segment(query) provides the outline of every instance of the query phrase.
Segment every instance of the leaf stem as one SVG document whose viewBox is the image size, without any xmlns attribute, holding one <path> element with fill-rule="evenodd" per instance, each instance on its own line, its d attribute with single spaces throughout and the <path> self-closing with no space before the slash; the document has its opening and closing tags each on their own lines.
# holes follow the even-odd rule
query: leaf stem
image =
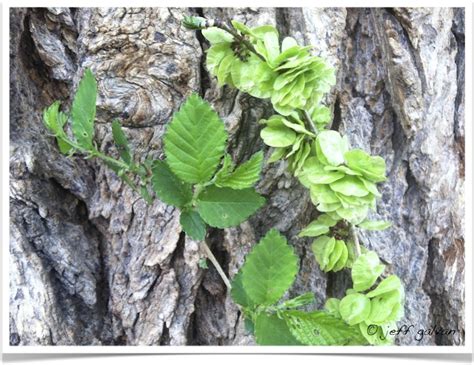
<svg viewBox="0 0 474 365">
<path fill-rule="evenodd" d="M 214 22 L 214 26 L 215 26 L 229 33 L 238 41 L 245 45 L 246 48 L 257 56 L 264 62 L 266 62 L 265 58 L 257 52 L 252 44 L 241 35 L 231 26 L 226 25 L 225 23 L 220 20 L 216 19 Z"/>
<path fill-rule="evenodd" d="M 318 133 L 318 131 L 314 124 L 310 115 L 307 110 L 303 110 L 303 112 L 304 118 L 312 131 L 316 136 Z"/>
<path fill-rule="evenodd" d="M 350 225 L 349 230 L 352 240 L 354 243 L 356 253 L 356 257 L 360 256 L 361 254 L 361 250 L 358 235 L 355 225 L 351 224 Z"/>
<path fill-rule="evenodd" d="M 218 273 L 224 282 L 229 291 L 230 289 L 231 291 L 231 284 L 229 280 L 225 274 L 222 268 L 210 249 L 208 245 L 207 245 L 205 241 L 201 241 L 202 247 L 203 247 L 206 254 L 206 255 L 212 263 L 216 269 Z"/>
</svg>

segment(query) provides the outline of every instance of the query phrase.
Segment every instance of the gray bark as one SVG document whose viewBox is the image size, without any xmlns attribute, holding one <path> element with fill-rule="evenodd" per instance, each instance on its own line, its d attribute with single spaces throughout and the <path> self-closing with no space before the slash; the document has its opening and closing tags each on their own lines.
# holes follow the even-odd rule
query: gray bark
<svg viewBox="0 0 474 365">
<path fill-rule="evenodd" d="M 334 112 L 333 128 L 347 135 L 354 146 L 386 158 L 389 180 L 381 185 L 383 196 L 373 217 L 391 220 L 394 226 L 386 231 L 362 233 L 361 242 L 378 253 L 390 272 L 399 275 L 406 288 L 405 318 L 400 324 L 413 324 L 416 329 L 436 326 L 456 330 L 455 336 L 426 336 L 418 342 L 413 333 L 396 338 L 400 345 L 464 345 L 464 9 L 340 9 L 185 9 L 149 8 L 77 9 L 51 8 L 47 9 L 11 9 L 10 217 L 10 344 L 15 345 L 252 345 L 254 340 L 244 330 L 242 317 L 214 269 L 202 270 L 197 263 L 203 255 L 197 243 L 184 236 L 180 228 L 177 210 L 156 201 L 149 207 L 100 161 L 63 157 L 41 123 L 41 110 L 57 98 L 68 104 L 85 67 L 91 67 L 99 83 L 96 141 L 101 149 L 112 154 L 111 120 L 120 117 L 138 157 L 161 157 L 161 137 L 170 118 L 190 92 L 197 91 L 212 103 L 224 120 L 231 137 L 231 153 L 236 161 L 243 161 L 260 148 L 269 153 L 259 138 L 258 119 L 272 114 L 271 105 L 226 87 L 220 89 L 204 68 L 203 57 L 206 44 L 200 35 L 179 27 L 183 16 L 192 13 L 212 17 L 237 19 L 251 25 L 275 24 L 283 36 L 290 35 L 312 46 L 337 69 L 337 84 L 327 99 Z M 254 243 L 272 226 L 285 233 L 301 258 L 298 278 L 289 295 L 312 291 L 318 300 L 313 308 L 320 308 L 327 296 L 341 296 L 350 283 L 349 273 L 322 274 L 311 252 L 310 241 L 295 236 L 317 213 L 310 201 L 308 192 L 286 171 L 284 162 L 265 166 L 258 190 L 267 197 L 267 205 L 240 227 L 222 230 L 210 229 L 206 240 L 230 277 L 235 274 Z"/>
</svg>

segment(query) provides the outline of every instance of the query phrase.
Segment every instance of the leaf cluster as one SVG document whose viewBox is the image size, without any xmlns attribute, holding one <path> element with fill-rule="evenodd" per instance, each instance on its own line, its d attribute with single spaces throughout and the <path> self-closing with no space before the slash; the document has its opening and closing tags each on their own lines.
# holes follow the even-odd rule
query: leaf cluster
<svg viewBox="0 0 474 365">
<path fill-rule="evenodd" d="M 347 324 L 344 320 L 324 311 L 313 311 L 309 312 L 298 309 L 314 302 L 314 295 L 310 292 L 288 300 L 282 301 L 284 295 L 294 282 L 298 269 L 298 259 L 293 250 L 287 243 L 286 238 L 273 228 L 266 234 L 247 256 L 244 264 L 233 280 L 231 294 L 235 302 L 241 306 L 249 327 L 254 330 L 257 343 L 261 345 L 333 345 L 366 344 L 366 340 L 361 334 L 359 328 Z"/>
<path fill-rule="evenodd" d="M 358 327 L 360 332 L 370 344 L 391 344 L 393 339 L 388 337 L 382 340 L 385 336 L 380 336 L 383 329 L 395 326 L 396 321 L 400 320 L 404 313 L 404 290 L 400 280 L 396 275 L 391 275 L 382 280 L 374 287 L 375 284 L 384 270 L 384 265 L 380 264 L 379 258 L 375 252 L 371 251 L 367 251 L 358 257 L 355 261 L 352 268 L 352 273 L 353 289 L 347 289 L 346 296 L 341 299 L 331 298 L 326 302 L 325 307 L 326 311 L 335 317 L 343 319 L 348 325 Z M 368 331 L 369 325 L 377 326 L 377 332 Z"/>
<path fill-rule="evenodd" d="M 246 219 L 264 204 L 265 200 L 254 190 L 253 186 L 259 178 L 264 155 L 260 152 L 255 154 L 247 161 L 237 167 L 226 151 L 227 134 L 223 122 L 209 104 L 196 94 L 192 94 L 173 117 L 167 128 L 164 138 L 164 149 L 166 160 L 146 160 L 142 163 L 136 163 L 126 136 L 119 122 L 115 120 L 112 124 L 112 133 L 120 160 L 108 156 L 98 150 L 94 142 L 94 123 L 96 110 L 97 84 L 92 72 L 87 68 L 80 82 L 72 104 L 70 116 L 59 110 L 60 104 L 57 100 L 43 112 L 44 125 L 55 137 L 61 152 L 70 156 L 77 152 L 84 154 L 89 158 L 96 157 L 100 158 L 121 178 L 144 198 L 149 204 L 154 199 L 147 188 L 151 184 L 157 197 L 167 204 L 178 207 L 181 211 L 180 222 L 185 232 L 191 237 L 198 240 L 204 239 L 206 232 L 206 225 L 221 228 L 237 225 Z M 72 136 L 68 135 L 65 129 L 67 120 L 71 121 Z M 134 181 L 135 175 L 141 180 L 138 186 Z"/>
<path fill-rule="evenodd" d="M 280 45 L 278 29 L 268 25 L 251 28 L 232 19 L 232 25 L 239 36 L 238 38 L 218 27 L 211 27 L 201 31 L 211 45 L 207 52 L 206 63 L 209 72 L 217 78 L 220 85 L 230 85 L 259 98 L 270 98 L 275 110 L 286 117 L 298 109 L 307 111 L 323 124 L 329 121 L 328 109 L 319 105 L 323 95 L 335 84 L 335 76 L 334 69 L 327 64 L 322 58 L 312 55 L 310 51 L 311 47 L 300 46 L 294 38 L 286 37 Z"/>
</svg>

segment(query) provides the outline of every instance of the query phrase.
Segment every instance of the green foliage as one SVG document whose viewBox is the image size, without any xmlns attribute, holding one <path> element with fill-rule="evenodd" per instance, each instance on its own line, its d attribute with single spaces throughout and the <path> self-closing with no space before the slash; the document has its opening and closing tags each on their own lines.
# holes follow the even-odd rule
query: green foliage
<svg viewBox="0 0 474 365">
<path fill-rule="evenodd" d="M 112 132 L 114 141 L 117 148 L 120 154 L 121 159 L 128 165 L 132 164 L 132 159 L 129 145 L 126 137 L 123 131 L 120 123 L 118 120 L 114 120 L 112 124 Z"/>
<path fill-rule="evenodd" d="M 285 319 L 281 319 L 277 314 L 260 313 L 256 318 L 255 323 L 255 332 L 256 340 L 259 345 L 288 346 L 303 345 L 293 335 Z"/>
<path fill-rule="evenodd" d="M 217 114 L 206 101 L 202 99 L 196 94 L 192 94 L 181 107 L 179 111 L 175 113 L 172 120 L 168 126 L 164 138 L 164 149 L 167 159 L 167 163 L 175 175 L 183 181 L 190 183 L 204 183 L 210 180 L 214 174 L 224 154 L 227 136 L 224 125 Z"/>
<path fill-rule="evenodd" d="M 197 240 L 203 240 L 206 233 L 206 223 L 215 227 L 228 227 L 239 224 L 263 205 L 265 201 L 251 186 L 258 181 L 263 159 L 263 153 L 257 153 L 247 162 L 235 168 L 229 156 L 225 155 L 222 168 L 215 173 L 223 157 L 226 146 L 227 134 L 222 121 L 208 103 L 195 94 L 191 95 L 174 116 L 167 129 L 164 138 L 164 150 L 167 161 L 153 161 L 146 159 L 144 163 L 138 165 L 133 161 L 132 154 L 128 141 L 119 121 L 114 120 L 112 124 L 112 135 L 121 160 L 117 160 L 98 151 L 93 142 L 97 92 L 97 84 L 91 70 L 86 70 L 79 84 L 71 109 L 72 119 L 71 128 L 75 139 L 70 138 L 64 130 L 69 116 L 59 111 L 60 103 L 55 102 L 43 112 L 44 125 L 56 137 L 60 151 L 72 155 L 76 150 L 91 157 L 98 157 L 133 189 L 138 192 L 150 204 L 153 199 L 148 189 L 150 182 L 157 197 L 165 203 L 181 209 L 180 222 L 184 231 L 191 237 Z M 138 188 L 131 175 L 137 175 L 141 180 Z M 190 19 L 189 21 L 204 24 L 202 19 Z M 214 40 L 218 38 L 219 34 L 215 34 Z"/>
<path fill-rule="evenodd" d="M 224 160 L 223 169 L 216 174 L 215 185 L 219 187 L 227 187 L 238 190 L 252 187 L 259 179 L 263 161 L 263 152 L 259 151 L 252 156 L 249 160 L 243 163 L 234 170 L 232 172 L 229 165 L 227 154 L 227 160 Z"/>
<path fill-rule="evenodd" d="M 348 249 L 344 241 L 335 239 L 336 238 L 324 235 L 315 240 L 312 245 L 312 249 L 318 263 L 323 271 L 326 272 L 332 271 L 335 272 L 342 270 L 346 265 L 348 258 Z"/>
<path fill-rule="evenodd" d="M 370 288 L 381 274 L 384 270 L 384 265 L 380 264 L 379 258 L 377 254 L 372 251 L 360 255 L 355 261 L 352 267 L 352 279 L 355 291 L 363 291 Z"/>
<path fill-rule="evenodd" d="M 319 345 L 323 346 L 338 345 L 364 345 L 366 341 L 357 328 L 348 325 L 342 320 L 322 311 L 309 312 L 295 311 L 289 311 L 282 314 L 287 322 L 291 332 L 297 340 L 306 345 Z"/>
<path fill-rule="evenodd" d="M 200 194 L 196 204 L 197 210 L 206 223 L 214 227 L 223 228 L 234 226 L 239 224 L 245 220 L 257 210 L 264 205 L 265 199 L 255 192 L 255 190 L 250 188 L 248 189 L 236 190 L 229 188 L 221 188 L 214 186 L 209 186 Z"/>
<path fill-rule="evenodd" d="M 171 170 L 165 161 L 155 160 L 152 169 L 153 174 L 152 179 L 153 188 L 158 198 L 166 204 L 182 208 L 189 204 L 191 201 L 193 196 L 192 185 L 180 180 Z"/>
<path fill-rule="evenodd" d="M 251 300 L 255 303 L 266 305 L 271 305 L 278 301 L 288 289 L 294 281 L 298 268 L 298 260 L 291 247 L 287 245 L 286 239 L 275 230 L 271 229 L 261 240 L 248 256 L 245 264 L 242 269 L 242 282 L 246 292 Z"/>
<path fill-rule="evenodd" d="M 71 112 L 73 121 L 72 126 L 72 130 L 78 144 L 85 149 L 91 149 L 94 132 L 94 126 L 96 107 L 97 84 L 94 76 L 88 68 L 84 74 L 83 78 L 81 80 L 72 104 Z"/>
<path fill-rule="evenodd" d="M 197 211 L 193 210 L 182 210 L 180 217 L 180 223 L 185 233 L 190 237 L 196 240 L 204 240 L 206 233 L 206 224 L 201 217 Z"/>
</svg>

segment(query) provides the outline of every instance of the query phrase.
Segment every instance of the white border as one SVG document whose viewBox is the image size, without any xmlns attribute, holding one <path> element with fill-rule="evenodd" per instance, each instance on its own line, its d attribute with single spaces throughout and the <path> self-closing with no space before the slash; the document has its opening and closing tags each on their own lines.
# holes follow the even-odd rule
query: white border
<svg viewBox="0 0 474 365">
<path fill-rule="evenodd" d="M 8 278 L 9 254 L 9 96 L 9 19 L 10 7 L 60 6 L 72 6 L 72 4 L 58 1 L 42 1 L 39 5 L 37 1 L 16 1 L 13 6 L 7 4 L 2 6 L 2 78 L 3 82 L 2 113 L 3 121 L 0 125 L 1 151 L 1 173 L 2 179 L 0 203 L 1 207 L 1 235 L 3 264 L 2 311 L 2 352 L 10 354 L 52 354 L 56 353 L 79 354 L 117 354 L 126 353 L 130 354 L 147 353 L 180 354 L 198 353 L 203 354 L 243 353 L 258 354 L 280 353 L 329 354 L 353 353 L 378 354 L 423 354 L 444 353 L 463 354 L 472 353 L 472 198 L 472 76 L 472 30 L 473 4 L 466 1 L 452 1 L 448 4 L 440 1 L 391 1 L 381 0 L 371 4 L 367 1 L 318 0 L 317 5 L 321 7 L 366 7 L 395 6 L 442 7 L 448 5 L 452 7 L 465 7 L 465 81 L 466 85 L 465 106 L 465 145 L 466 151 L 465 193 L 466 215 L 465 250 L 465 286 L 466 290 L 465 305 L 465 346 L 409 346 L 375 347 L 354 346 L 336 347 L 320 346 L 316 347 L 262 346 L 227 346 L 223 347 L 213 346 L 46 346 L 9 346 L 9 298 L 8 294 L 9 282 Z M 193 1 L 186 0 L 169 2 L 139 1 L 134 6 L 154 7 L 159 6 L 186 7 L 217 6 L 240 7 L 247 6 L 256 7 L 256 0 L 231 1 L 227 0 Z M 314 7 L 314 1 L 260 0 L 257 7 L 296 7 Z M 103 6 L 130 6 L 130 1 L 116 0 L 114 1 L 103 1 Z M 98 2 L 86 1 L 75 1 L 74 6 L 96 6 Z M 8 103 L 4 102 L 8 96 Z"/>
</svg>

